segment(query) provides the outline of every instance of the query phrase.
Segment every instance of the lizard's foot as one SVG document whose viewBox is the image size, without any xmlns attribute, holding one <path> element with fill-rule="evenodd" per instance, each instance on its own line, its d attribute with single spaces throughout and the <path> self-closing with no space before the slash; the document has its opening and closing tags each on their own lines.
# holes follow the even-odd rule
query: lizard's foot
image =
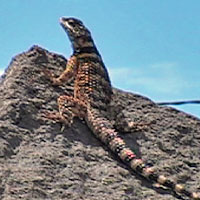
<svg viewBox="0 0 200 200">
<path fill-rule="evenodd" d="M 52 112 L 46 111 L 42 111 L 41 114 L 42 117 L 46 119 L 52 120 L 52 121 L 64 123 L 66 126 L 72 126 L 70 125 L 74 122 L 73 121 L 72 119 L 64 118 L 63 117 L 59 112 Z"/>
<path fill-rule="evenodd" d="M 55 78 L 51 71 L 46 69 L 42 69 L 42 73 L 49 79 L 52 80 Z"/>
<path fill-rule="evenodd" d="M 139 122 L 129 121 L 128 123 L 127 121 L 125 122 L 126 121 L 122 122 L 122 121 L 119 123 L 115 123 L 115 126 L 116 130 L 117 130 L 121 132 L 126 133 L 135 132 L 144 131 L 148 128 L 151 123 Z"/>
<path fill-rule="evenodd" d="M 46 69 L 42 69 L 42 73 L 46 76 L 44 77 L 48 77 L 46 78 L 51 81 L 53 85 L 60 85 L 61 83 L 57 78 L 56 79 L 54 75 L 50 70 Z"/>
<path fill-rule="evenodd" d="M 58 122 L 62 121 L 61 120 L 61 118 L 59 112 L 52 112 L 46 111 L 42 111 L 41 114 L 42 117 L 44 118 Z"/>
<path fill-rule="evenodd" d="M 52 112 L 46 111 L 42 111 L 41 113 L 41 117 L 46 119 L 51 120 L 53 121 L 62 123 L 62 125 L 60 131 L 63 132 L 66 127 L 70 127 L 72 125 L 73 121 L 74 120 L 67 120 L 67 118 L 63 118 L 60 114 L 59 112 Z"/>
<path fill-rule="evenodd" d="M 150 124 L 151 123 L 139 123 L 131 121 L 132 122 L 128 122 L 128 128 L 129 130 L 142 131 L 146 130 Z"/>
</svg>

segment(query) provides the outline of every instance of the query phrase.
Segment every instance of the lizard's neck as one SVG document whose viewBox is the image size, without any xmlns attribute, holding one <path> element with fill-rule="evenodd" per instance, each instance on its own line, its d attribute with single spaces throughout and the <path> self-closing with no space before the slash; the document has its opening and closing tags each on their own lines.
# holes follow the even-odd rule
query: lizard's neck
<svg viewBox="0 0 200 200">
<path fill-rule="evenodd" d="M 72 41 L 72 44 L 73 54 L 77 55 L 82 54 L 95 54 L 99 56 L 100 56 L 100 55 L 94 43 L 94 42 L 91 37 L 81 37 L 74 41 Z"/>
</svg>

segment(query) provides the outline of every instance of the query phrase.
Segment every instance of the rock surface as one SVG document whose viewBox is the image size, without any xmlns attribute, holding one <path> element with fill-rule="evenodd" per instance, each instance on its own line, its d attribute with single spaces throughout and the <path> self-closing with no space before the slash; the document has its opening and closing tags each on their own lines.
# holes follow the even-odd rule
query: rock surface
<svg viewBox="0 0 200 200">
<path fill-rule="evenodd" d="M 1 79 L 0 88 L 0 199 L 7 200 L 25 199 L 30 200 L 34 199 L 57 200 L 61 199 L 84 200 L 168 200 L 176 200 L 178 196 L 163 188 L 159 188 L 133 173 L 100 142 L 96 139 L 84 123 L 77 119 L 71 128 L 66 128 L 61 132 L 62 125 L 45 119 L 41 116 L 42 110 L 57 110 L 56 98 L 61 94 L 72 93 L 72 85 L 53 87 L 40 70 L 47 68 L 58 75 L 65 67 L 66 61 L 64 57 L 51 53 L 35 45 L 28 51 L 13 58 L 6 72 Z M 200 120 L 192 116 L 171 108 L 158 106 L 150 100 L 142 96 L 114 89 L 114 99 L 112 103 L 111 121 L 117 121 L 116 127 L 126 127 L 129 122 L 133 122 L 141 124 L 150 124 L 143 130 L 136 130 L 126 134 L 122 132 L 120 134 L 132 149 L 147 162 L 155 165 L 160 173 L 170 176 L 181 183 L 186 183 L 189 188 L 195 191 L 200 190 Z"/>
</svg>

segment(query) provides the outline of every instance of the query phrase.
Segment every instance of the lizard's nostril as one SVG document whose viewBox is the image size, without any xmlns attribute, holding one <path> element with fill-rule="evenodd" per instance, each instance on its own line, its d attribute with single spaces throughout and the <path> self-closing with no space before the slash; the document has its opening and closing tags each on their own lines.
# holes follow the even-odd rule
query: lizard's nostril
<svg viewBox="0 0 200 200">
<path fill-rule="evenodd" d="M 61 16 L 59 19 L 60 24 L 61 23 L 63 22 L 63 18 Z"/>
</svg>

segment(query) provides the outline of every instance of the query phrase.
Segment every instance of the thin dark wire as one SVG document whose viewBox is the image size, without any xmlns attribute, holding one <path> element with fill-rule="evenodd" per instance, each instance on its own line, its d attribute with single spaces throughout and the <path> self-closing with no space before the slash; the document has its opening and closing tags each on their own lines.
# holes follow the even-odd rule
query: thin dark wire
<svg viewBox="0 0 200 200">
<path fill-rule="evenodd" d="M 165 102 L 159 102 L 156 104 L 161 105 L 175 105 L 190 104 L 200 104 L 200 100 L 189 100 L 185 101 L 179 101 Z"/>
</svg>

